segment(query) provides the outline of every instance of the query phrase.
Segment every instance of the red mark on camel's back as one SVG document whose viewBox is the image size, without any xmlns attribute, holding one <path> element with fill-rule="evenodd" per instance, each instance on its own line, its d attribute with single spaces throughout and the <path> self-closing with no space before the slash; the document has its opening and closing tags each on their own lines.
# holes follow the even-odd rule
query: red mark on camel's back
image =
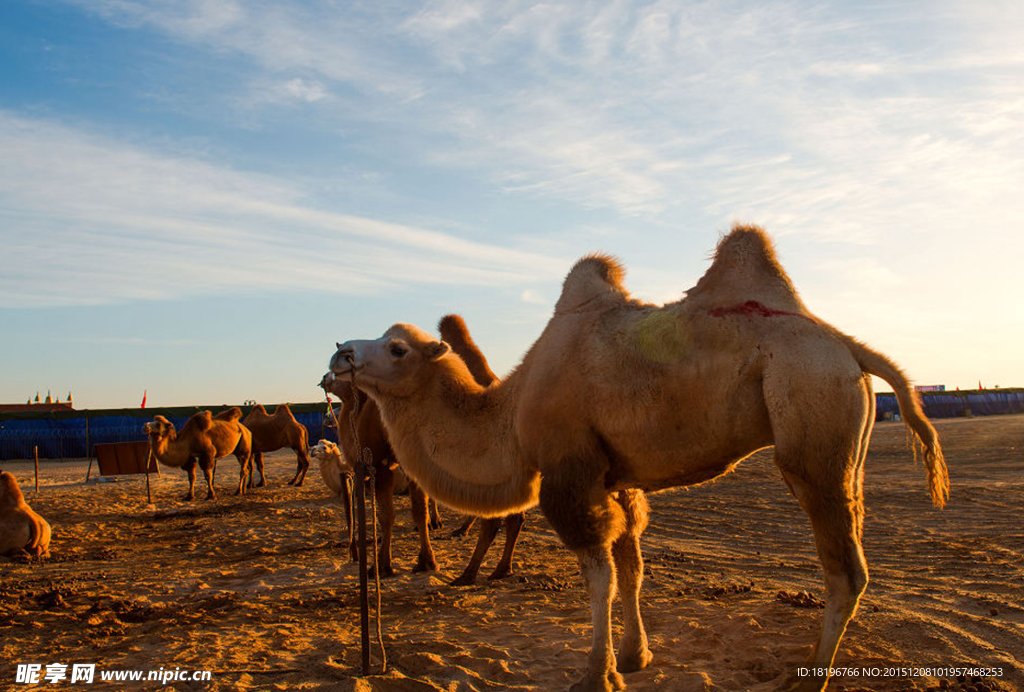
<svg viewBox="0 0 1024 692">
<path fill-rule="evenodd" d="M 799 317 L 809 319 L 806 315 L 799 313 L 774 309 L 766 306 L 757 301 L 751 300 L 736 306 L 728 307 L 721 307 L 710 310 L 708 314 L 713 317 L 722 317 L 730 315 L 737 315 L 751 317 L 759 316 L 764 317 L 787 316 Z"/>
</svg>

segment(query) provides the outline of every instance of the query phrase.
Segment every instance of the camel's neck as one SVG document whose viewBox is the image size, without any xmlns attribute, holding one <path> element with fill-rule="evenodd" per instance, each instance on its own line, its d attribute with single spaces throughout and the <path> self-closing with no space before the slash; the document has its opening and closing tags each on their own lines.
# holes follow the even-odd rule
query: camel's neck
<svg viewBox="0 0 1024 692">
<path fill-rule="evenodd" d="M 398 461 L 427 493 L 442 503 L 459 510 L 483 516 L 499 516 L 526 509 L 536 503 L 539 490 L 539 471 L 524 464 L 514 433 L 509 382 L 503 382 L 488 389 L 463 389 L 458 382 L 441 380 L 436 383 L 434 394 L 426 399 L 378 398 L 382 418 Z"/>
<path fill-rule="evenodd" d="M 150 444 L 153 454 L 159 462 L 172 467 L 182 467 L 188 460 L 188 451 L 185 444 L 179 443 L 173 434 L 162 437 L 156 443 L 150 438 Z"/>
</svg>

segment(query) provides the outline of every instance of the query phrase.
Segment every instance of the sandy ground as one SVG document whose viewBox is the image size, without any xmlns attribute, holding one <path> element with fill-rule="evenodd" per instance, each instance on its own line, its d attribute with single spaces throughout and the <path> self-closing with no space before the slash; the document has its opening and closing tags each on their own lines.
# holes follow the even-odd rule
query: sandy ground
<svg viewBox="0 0 1024 692">
<path fill-rule="evenodd" d="M 501 545 L 492 549 L 476 587 L 450 587 L 470 555 L 474 540 L 449 537 L 460 517 L 445 511 L 446 528 L 434 535 L 440 573 L 411 574 L 417 543 L 402 497 L 394 558 L 399 574 L 383 583 L 383 627 L 389 667 L 386 675 L 359 675 L 357 569 L 347 562 L 340 543 L 341 511 L 314 467 L 301 489 L 284 485 L 294 470 L 294 456 L 277 452 L 268 460 L 271 486 L 239 499 L 230 495 L 238 467 L 231 457 L 220 466 L 217 501 L 181 502 L 185 473 L 169 468 L 152 481 L 154 505 L 147 505 L 144 476 L 85 483 L 86 462 L 43 462 L 39 492 L 34 492 L 31 463 L 0 463 L 16 475 L 30 504 L 54 525 L 52 558 L 41 565 L 0 560 L 0 689 L 30 689 L 15 683 L 17 663 L 95 663 L 98 670 L 211 670 L 211 682 L 129 683 L 43 684 L 45 689 L 318 690 L 413 692 L 428 690 L 562 690 L 581 675 L 589 645 L 589 610 L 573 556 L 561 546 L 538 512 L 530 512 L 510 578 L 486 582 Z M 1024 690 L 1024 521 L 1024 415 L 937 421 L 953 480 L 951 504 L 943 511 L 931 509 L 922 466 L 915 466 L 900 424 L 878 424 L 867 464 L 865 548 L 872 581 L 837 656 L 836 666 L 861 669 L 859 675 L 834 677 L 830 690 L 924 690 L 949 680 L 951 689 L 968 688 L 951 676 L 886 674 L 893 667 L 1002 669 L 971 689 Z M 655 658 L 650 668 L 624 676 L 630 690 L 769 690 L 802 663 L 817 637 L 823 588 L 807 522 L 764 451 L 744 463 L 734 475 L 698 488 L 652 495 L 652 521 L 643 543 L 647 566 L 643 610 Z"/>
</svg>

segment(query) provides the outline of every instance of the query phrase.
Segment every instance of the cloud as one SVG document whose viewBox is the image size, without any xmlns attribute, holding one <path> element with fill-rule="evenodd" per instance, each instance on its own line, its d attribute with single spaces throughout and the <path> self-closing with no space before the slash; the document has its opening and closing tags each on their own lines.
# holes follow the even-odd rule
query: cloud
<svg viewBox="0 0 1024 692">
<path fill-rule="evenodd" d="M 0 236 L 5 251 L 0 258 L 0 307 L 93 304 L 272 288 L 317 290 L 362 295 L 398 285 L 517 285 L 546 275 L 560 276 L 565 263 L 528 252 L 459 238 L 435 231 L 312 207 L 304 202 L 303 191 L 273 177 L 237 171 L 194 158 L 164 154 L 75 129 L 56 122 L 35 120 L 0 111 L 0 147 L 5 163 L 0 169 Z"/>
</svg>

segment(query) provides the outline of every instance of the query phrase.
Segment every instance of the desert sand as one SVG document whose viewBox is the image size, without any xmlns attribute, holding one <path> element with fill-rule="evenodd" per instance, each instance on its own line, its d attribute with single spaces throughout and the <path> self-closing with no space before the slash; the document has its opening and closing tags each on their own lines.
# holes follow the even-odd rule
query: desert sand
<svg viewBox="0 0 1024 692">
<path fill-rule="evenodd" d="M 144 476 L 85 483 L 87 461 L 41 463 L 40 490 L 35 492 L 32 463 L 2 462 L 0 467 L 15 474 L 31 506 L 53 524 L 52 558 L 39 565 L 0 559 L 0 689 L 32 689 L 15 683 L 17 663 L 97 664 L 94 684 L 39 684 L 40 689 L 429 691 L 564 690 L 581 675 L 590 644 L 588 603 L 573 555 L 562 547 L 538 511 L 530 511 L 510 577 L 489 583 L 485 577 L 500 555 L 501 534 L 474 587 L 449 587 L 469 558 L 474 538 L 451 539 L 460 515 L 444 510 L 445 528 L 433 534 L 440 572 L 411 574 L 417 543 L 404 498 L 400 498 L 394 554 L 398 575 L 383 582 L 382 625 L 388 672 L 363 676 L 359 668 L 358 576 L 340 541 L 344 519 L 315 469 L 300 489 L 284 485 L 294 472 L 294 454 L 288 450 L 268 456 L 269 486 L 239 498 L 230 495 L 237 467 L 232 458 L 219 465 L 217 501 L 182 502 L 185 473 L 167 467 L 151 479 L 154 503 L 148 506 Z M 942 511 L 931 508 L 923 468 L 915 463 L 900 423 L 877 424 L 867 463 L 865 549 L 872 579 L 834 664 L 858 673 L 834 677 L 828 689 L 895 691 L 947 686 L 951 689 L 1024 690 L 1024 415 L 935 421 L 946 452 L 952 487 L 950 504 Z M 807 519 L 787 491 L 766 449 L 744 462 L 734 474 L 704 486 L 651 495 L 651 525 L 643 540 L 646 569 L 642 608 L 655 658 L 650 668 L 624 676 L 630 691 L 771 690 L 802 664 L 818 634 L 823 585 Z M 155 670 L 212 671 L 210 682 L 101 682 L 99 670 Z M 968 667 L 1002 674 L 963 682 L 940 669 Z"/>
</svg>

